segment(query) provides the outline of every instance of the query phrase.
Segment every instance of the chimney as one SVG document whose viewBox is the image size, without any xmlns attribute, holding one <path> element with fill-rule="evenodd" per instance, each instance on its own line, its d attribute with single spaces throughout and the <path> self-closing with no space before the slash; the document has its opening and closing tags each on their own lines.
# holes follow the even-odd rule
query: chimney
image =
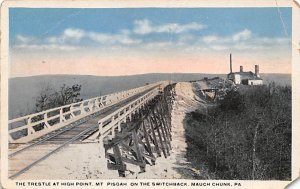
<svg viewBox="0 0 300 189">
<path fill-rule="evenodd" d="M 259 65 L 255 65 L 255 72 L 256 76 L 260 77 L 259 76 Z"/>
<path fill-rule="evenodd" d="M 243 72 L 243 66 L 240 66 L 240 72 Z"/>
<path fill-rule="evenodd" d="M 230 52 L 230 73 L 232 73 L 232 56 Z"/>
</svg>

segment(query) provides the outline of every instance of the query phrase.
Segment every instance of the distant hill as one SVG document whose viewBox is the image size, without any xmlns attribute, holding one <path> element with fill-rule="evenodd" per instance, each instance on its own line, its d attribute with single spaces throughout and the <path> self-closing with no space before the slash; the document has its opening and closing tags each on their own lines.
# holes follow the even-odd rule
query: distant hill
<svg viewBox="0 0 300 189">
<path fill-rule="evenodd" d="M 78 75 L 48 75 L 27 77 L 9 78 L 9 119 L 32 113 L 35 105 L 35 100 L 43 88 L 48 85 L 55 89 L 57 89 L 64 84 L 68 85 L 79 84 L 82 86 L 81 93 L 81 98 L 86 99 L 119 91 L 120 91 L 144 85 L 146 83 L 152 83 L 163 80 L 183 81 L 187 81 L 203 79 L 203 77 L 226 77 L 226 74 L 210 74 L 194 73 L 184 74 L 178 73 L 174 74 L 166 73 L 155 73 L 151 74 L 147 74 L 126 76 L 100 76 Z M 284 74 L 261 74 L 266 83 L 273 81 L 281 85 L 290 85 L 291 81 L 290 75 Z"/>
</svg>

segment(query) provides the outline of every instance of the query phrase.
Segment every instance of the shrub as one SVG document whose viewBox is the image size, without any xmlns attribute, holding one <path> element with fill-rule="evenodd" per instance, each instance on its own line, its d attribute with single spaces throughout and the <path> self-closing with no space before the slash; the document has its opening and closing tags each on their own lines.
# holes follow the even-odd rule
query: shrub
<svg viewBox="0 0 300 189">
<path fill-rule="evenodd" d="M 188 147 L 189 153 L 188 160 L 197 161 L 194 165 L 205 162 L 209 165 L 210 169 L 217 178 L 222 179 L 252 179 L 265 180 L 270 179 L 285 180 L 289 180 L 291 176 L 291 87 L 283 87 L 272 84 L 268 86 L 247 87 L 242 94 L 237 91 L 232 91 L 228 92 L 224 99 L 218 102 L 219 106 L 218 110 L 214 112 L 210 112 L 209 115 L 203 114 L 199 111 L 191 113 L 185 119 L 186 123 L 185 127 L 188 140 L 188 146 L 194 146 L 194 147 Z M 195 144 L 201 149 L 204 156 L 202 159 L 197 158 L 192 160 Z"/>
</svg>

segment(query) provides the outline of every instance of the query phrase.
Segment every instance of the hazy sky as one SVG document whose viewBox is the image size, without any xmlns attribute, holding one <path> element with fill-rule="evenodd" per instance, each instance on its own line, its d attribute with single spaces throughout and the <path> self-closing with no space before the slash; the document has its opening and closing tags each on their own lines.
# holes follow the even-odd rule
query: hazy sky
<svg viewBox="0 0 300 189">
<path fill-rule="evenodd" d="M 291 73 L 291 8 L 230 8 L 143 8 L 136 9 L 132 8 L 100 9 L 71 9 L 11 8 L 10 12 L 10 77 L 14 77 L 47 74 L 113 75 L 127 75 L 158 72 L 163 73 L 228 73 L 229 67 L 229 53 L 233 53 L 233 71 L 238 71 L 240 65 L 244 65 L 244 71 L 254 71 L 254 64 L 259 64 L 261 73 Z"/>
</svg>

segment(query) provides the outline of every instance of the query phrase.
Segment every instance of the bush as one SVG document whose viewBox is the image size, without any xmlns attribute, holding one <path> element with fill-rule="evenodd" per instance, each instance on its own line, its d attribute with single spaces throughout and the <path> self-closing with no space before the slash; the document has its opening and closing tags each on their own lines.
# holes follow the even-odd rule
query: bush
<svg viewBox="0 0 300 189">
<path fill-rule="evenodd" d="M 195 166 L 206 161 L 215 177 L 219 179 L 249 179 L 266 180 L 270 179 L 283 180 L 289 180 L 291 177 L 291 87 L 283 87 L 272 84 L 268 86 L 248 87 L 242 94 L 233 91 L 229 92 L 225 98 L 219 102 L 219 109 L 207 115 L 203 114 L 199 111 L 188 114 L 185 119 L 186 123 L 185 127 L 188 140 L 188 160 L 193 161 Z M 202 159 L 193 159 L 195 148 L 201 149 L 203 155 Z"/>
<path fill-rule="evenodd" d="M 243 110 L 244 109 L 243 98 L 241 94 L 237 91 L 232 90 L 228 92 L 227 92 L 226 96 L 221 100 L 219 102 L 219 108 L 223 111 L 235 111 L 239 112 Z"/>
</svg>

